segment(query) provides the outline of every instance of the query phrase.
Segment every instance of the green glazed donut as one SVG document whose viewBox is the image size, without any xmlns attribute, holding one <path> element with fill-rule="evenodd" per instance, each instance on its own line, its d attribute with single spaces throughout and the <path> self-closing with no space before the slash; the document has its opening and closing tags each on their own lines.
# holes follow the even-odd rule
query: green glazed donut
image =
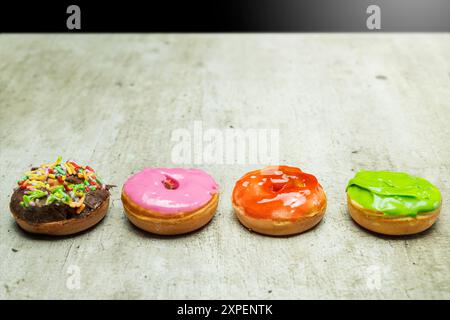
<svg viewBox="0 0 450 320">
<path fill-rule="evenodd" d="M 349 181 L 346 189 L 348 198 L 350 213 L 355 221 L 370 230 L 381 233 L 392 234 L 410 234 L 422 231 L 430 227 L 436 220 L 440 210 L 442 200 L 440 191 L 437 187 L 425 179 L 400 172 L 378 171 L 360 171 Z"/>
</svg>

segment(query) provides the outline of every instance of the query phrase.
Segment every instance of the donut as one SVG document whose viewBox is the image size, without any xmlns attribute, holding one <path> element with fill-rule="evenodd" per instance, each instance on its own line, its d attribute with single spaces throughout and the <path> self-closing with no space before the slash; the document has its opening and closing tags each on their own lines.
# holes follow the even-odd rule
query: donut
<svg viewBox="0 0 450 320">
<path fill-rule="evenodd" d="M 419 233 L 427 229 L 433 225 L 439 216 L 441 207 L 441 195 L 438 188 L 425 179 L 400 172 L 378 171 L 360 171 L 349 181 L 346 187 L 348 210 L 354 221 L 361 226 L 376 233 L 391 235 L 407 235 Z"/>
<path fill-rule="evenodd" d="M 208 223 L 213 217 L 217 209 L 219 197 L 218 186 L 213 177 L 202 170 L 198 169 L 170 168 L 146 168 L 128 178 L 122 189 L 121 197 L 125 213 L 132 224 L 148 232 L 160 235 L 174 235 L 187 233 L 199 229 Z"/>
<path fill-rule="evenodd" d="M 232 195 L 232 204 L 238 220 L 248 229 L 266 235 L 278 236 L 298 234 L 310 229 L 319 223 L 325 214 L 326 206 L 326 196 L 322 187 L 318 182 L 315 176 L 302 172 L 299 168 L 287 166 L 271 166 L 260 170 L 248 172 L 236 182 Z"/>
<path fill-rule="evenodd" d="M 81 166 L 73 161 L 61 162 L 63 158 L 59 157 L 54 163 L 44 164 L 38 167 L 31 167 L 18 182 L 18 186 L 13 192 L 10 203 L 10 210 L 18 225 L 27 232 L 57 236 L 74 234 L 85 230 L 95 225 L 103 219 L 108 209 L 110 196 L 109 189 L 113 186 L 106 185 L 90 166 Z"/>
</svg>

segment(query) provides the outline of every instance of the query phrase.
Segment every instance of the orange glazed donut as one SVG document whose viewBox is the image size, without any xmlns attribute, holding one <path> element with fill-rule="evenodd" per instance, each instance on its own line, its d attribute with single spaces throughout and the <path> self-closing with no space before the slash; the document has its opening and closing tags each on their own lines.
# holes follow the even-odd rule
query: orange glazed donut
<svg viewBox="0 0 450 320">
<path fill-rule="evenodd" d="M 249 229 L 262 234 L 277 236 L 297 234 L 305 231 L 313 227 L 321 221 L 326 209 L 326 196 L 321 186 L 313 175 L 302 172 L 299 168 L 286 166 L 271 166 L 260 170 L 249 172 L 237 181 L 232 194 L 232 203 L 236 214 L 240 222 Z"/>
</svg>

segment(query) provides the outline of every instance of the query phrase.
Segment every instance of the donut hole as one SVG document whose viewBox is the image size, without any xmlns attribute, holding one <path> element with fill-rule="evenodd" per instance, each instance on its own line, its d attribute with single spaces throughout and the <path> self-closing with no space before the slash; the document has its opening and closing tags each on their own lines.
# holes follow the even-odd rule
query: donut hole
<svg viewBox="0 0 450 320">
<path fill-rule="evenodd" d="M 161 182 L 164 186 L 166 189 L 173 190 L 177 189 L 179 186 L 179 182 L 173 178 L 169 176 L 165 175 L 165 179 L 162 181 Z"/>
</svg>

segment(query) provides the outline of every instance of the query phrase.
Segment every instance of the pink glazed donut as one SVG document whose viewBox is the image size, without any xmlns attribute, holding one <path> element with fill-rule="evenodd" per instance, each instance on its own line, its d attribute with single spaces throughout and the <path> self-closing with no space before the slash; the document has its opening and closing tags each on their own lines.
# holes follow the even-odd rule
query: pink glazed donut
<svg viewBox="0 0 450 320">
<path fill-rule="evenodd" d="M 133 224 L 142 229 L 149 232 L 162 235 L 173 235 L 187 233 L 198 229 L 207 224 L 213 217 L 217 208 L 219 196 L 217 183 L 211 176 L 202 170 L 198 169 L 168 168 L 146 168 L 128 178 L 123 187 L 121 197 L 126 215 Z"/>
</svg>

